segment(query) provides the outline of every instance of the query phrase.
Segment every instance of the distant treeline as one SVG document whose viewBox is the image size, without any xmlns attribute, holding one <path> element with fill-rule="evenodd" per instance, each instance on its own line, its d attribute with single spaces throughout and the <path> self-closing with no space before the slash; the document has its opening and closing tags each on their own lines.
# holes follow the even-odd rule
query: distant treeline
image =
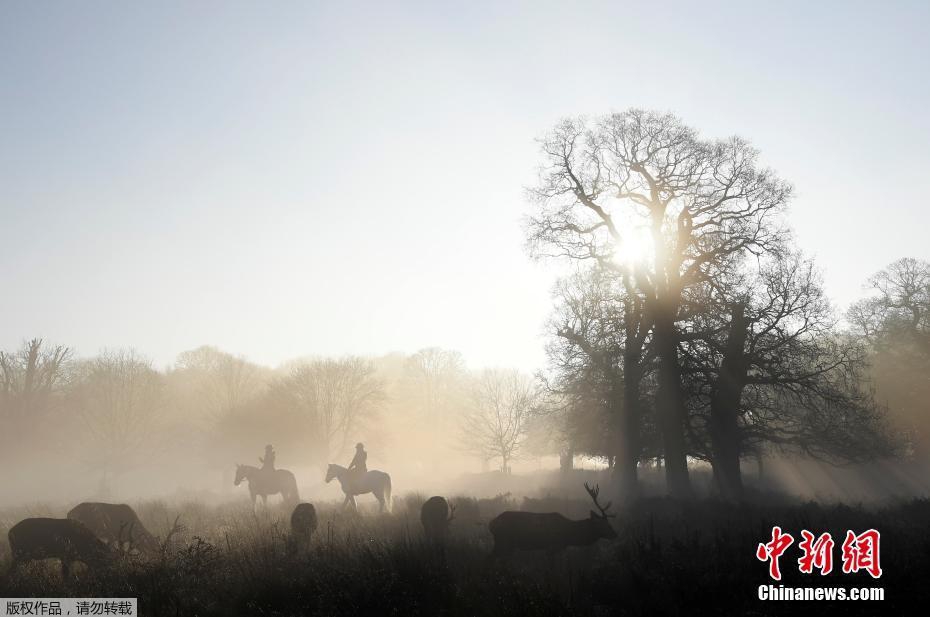
<svg viewBox="0 0 930 617">
<path fill-rule="evenodd" d="M 0 352 L 0 459 L 17 462 L 25 471 L 42 461 L 71 470 L 75 465 L 100 478 L 100 491 L 105 494 L 112 479 L 140 469 L 164 469 L 167 463 L 188 467 L 194 476 L 219 470 L 230 474 L 235 462 L 255 463 L 265 444 L 273 444 L 279 453 L 278 466 L 321 466 L 349 457 L 356 441 L 366 441 L 376 462 L 412 466 L 438 474 L 444 471 L 487 468 L 509 469 L 510 461 L 525 450 L 536 455 L 548 454 L 530 436 L 542 432 L 540 387 L 532 377 L 511 369 L 468 371 L 460 353 L 431 347 L 410 355 L 395 354 L 377 358 L 348 357 L 299 360 L 273 370 L 209 346 L 182 353 L 171 367 L 162 372 L 135 350 L 109 350 L 91 358 L 77 358 L 70 348 L 36 339 L 24 341 L 20 348 Z"/>
</svg>

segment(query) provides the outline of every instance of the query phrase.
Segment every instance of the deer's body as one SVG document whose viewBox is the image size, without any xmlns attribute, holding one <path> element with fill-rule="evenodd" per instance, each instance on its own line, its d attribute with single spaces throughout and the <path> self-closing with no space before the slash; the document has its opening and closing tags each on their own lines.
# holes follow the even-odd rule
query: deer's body
<svg viewBox="0 0 930 617">
<path fill-rule="evenodd" d="M 109 544 L 116 543 L 121 550 L 124 543 L 129 542 L 128 550 L 138 548 L 141 552 L 150 554 L 156 552 L 159 547 L 157 541 L 145 528 L 132 508 L 125 504 L 113 504 L 97 502 L 83 502 L 68 512 L 67 518 L 81 522 L 99 538 Z"/>
<path fill-rule="evenodd" d="M 443 540 L 448 535 L 449 525 L 451 520 L 449 504 L 445 498 L 440 496 L 433 496 L 424 503 L 421 509 L 421 522 L 423 526 L 425 535 L 428 540 L 435 541 Z"/>
<path fill-rule="evenodd" d="M 62 576 L 68 576 L 73 561 L 79 561 L 93 568 L 103 567 L 112 560 L 113 554 L 107 545 L 96 537 L 93 532 L 78 521 L 69 519 L 29 518 L 19 522 L 8 531 L 8 538 L 11 549 L 14 567 L 27 561 L 55 558 L 61 560 Z"/>
<path fill-rule="evenodd" d="M 538 513 L 515 511 L 508 511 L 499 515 L 489 523 L 489 528 L 494 538 L 494 555 L 509 555 L 514 549 L 527 550 L 545 550 L 551 552 L 561 551 L 569 546 L 587 546 L 602 538 L 610 539 L 617 537 L 606 518 L 598 517 L 592 512 L 591 519 L 571 520 L 558 513 Z"/>
<path fill-rule="evenodd" d="M 507 556 L 516 549 L 527 550 L 544 550 L 553 553 L 563 550 L 569 546 L 586 546 L 594 543 L 599 539 L 610 539 L 618 537 L 608 520 L 615 515 L 607 513 L 611 503 L 601 506 L 598 501 L 599 486 L 592 488 L 585 482 L 585 489 L 598 509 L 599 514 L 591 510 L 589 519 L 571 520 L 558 513 L 540 513 L 516 511 L 505 511 L 489 523 L 489 529 L 494 538 L 494 556 Z"/>
<path fill-rule="evenodd" d="M 314 506 L 309 503 L 300 503 L 295 508 L 292 513 L 290 521 L 291 529 L 288 548 L 293 552 L 300 550 L 306 550 L 309 546 L 312 535 L 317 528 L 318 524 L 317 514 Z"/>
</svg>

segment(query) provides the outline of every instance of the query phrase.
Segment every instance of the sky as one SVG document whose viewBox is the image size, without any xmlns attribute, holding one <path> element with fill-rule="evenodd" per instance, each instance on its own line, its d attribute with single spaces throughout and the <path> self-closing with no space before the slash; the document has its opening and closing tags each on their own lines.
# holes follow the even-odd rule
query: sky
<svg viewBox="0 0 930 617">
<path fill-rule="evenodd" d="M 271 366 L 307 355 L 378 354 L 437 346 L 461 350 L 470 365 L 538 368 L 544 364 L 544 324 L 552 305 L 549 294 L 558 266 L 528 259 L 521 220 L 530 210 L 523 194 L 541 160 L 536 140 L 562 117 L 642 107 L 674 112 L 709 138 L 743 135 L 762 151 L 762 160 L 797 188 L 789 219 L 802 249 L 818 258 L 829 296 L 841 309 L 861 295 L 867 276 L 904 255 L 930 260 L 930 84 L 928 70 L 930 6 L 927 2 L 691 2 L 529 3 L 100 2 L 47 3 L 8 1 L 0 6 L 0 350 L 16 347 L 23 338 L 40 336 L 88 356 L 107 348 L 134 347 L 165 367 L 182 351 L 207 343 Z"/>
</svg>

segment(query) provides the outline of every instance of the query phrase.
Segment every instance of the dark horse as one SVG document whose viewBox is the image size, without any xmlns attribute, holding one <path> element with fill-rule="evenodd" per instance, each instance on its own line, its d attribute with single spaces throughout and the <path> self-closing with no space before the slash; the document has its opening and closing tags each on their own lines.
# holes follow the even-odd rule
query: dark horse
<svg viewBox="0 0 930 617">
<path fill-rule="evenodd" d="M 392 489 L 390 476 L 384 472 L 376 470 L 367 471 L 361 478 L 354 478 L 353 472 L 339 465 L 329 464 L 325 480 L 328 484 L 334 478 L 338 480 L 345 495 L 344 507 L 350 503 L 357 508 L 354 496 L 371 493 L 378 499 L 381 513 L 386 509 L 390 513 L 392 506 L 391 493 Z"/>
<path fill-rule="evenodd" d="M 294 503 L 300 502 L 295 476 L 289 471 L 282 469 L 276 469 L 270 473 L 254 466 L 237 464 L 237 470 L 234 484 L 238 486 L 243 480 L 247 480 L 253 507 L 257 495 L 262 497 L 263 504 L 267 506 L 267 496 L 280 493 L 285 502 Z"/>
</svg>

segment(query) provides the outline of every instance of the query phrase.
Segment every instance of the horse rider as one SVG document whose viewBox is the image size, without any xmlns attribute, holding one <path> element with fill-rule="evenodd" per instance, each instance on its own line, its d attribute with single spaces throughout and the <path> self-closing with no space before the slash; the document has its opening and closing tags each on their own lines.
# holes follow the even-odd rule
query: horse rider
<svg viewBox="0 0 930 617">
<path fill-rule="evenodd" d="M 261 470 L 267 477 L 274 473 L 275 453 L 272 445 L 266 445 L 264 456 L 258 458 L 262 465 Z"/>
<path fill-rule="evenodd" d="M 365 451 L 363 443 L 360 442 L 356 444 L 356 452 L 351 462 L 348 467 L 348 470 L 353 473 L 353 484 L 356 484 L 367 472 L 367 452 Z"/>
</svg>

